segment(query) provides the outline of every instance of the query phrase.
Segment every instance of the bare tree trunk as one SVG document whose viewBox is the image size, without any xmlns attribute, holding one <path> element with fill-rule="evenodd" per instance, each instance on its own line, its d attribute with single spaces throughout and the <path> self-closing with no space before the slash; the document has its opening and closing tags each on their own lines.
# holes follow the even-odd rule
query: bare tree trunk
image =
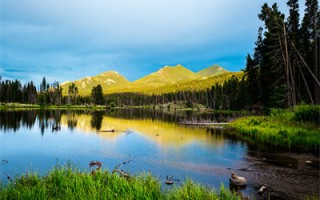
<svg viewBox="0 0 320 200">
<path fill-rule="evenodd" d="M 286 30 L 285 24 L 283 23 L 284 38 L 285 56 L 287 61 L 286 62 L 288 74 L 287 72 L 287 81 L 289 85 L 288 84 L 289 89 L 289 93 L 291 100 L 291 105 L 292 107 L 296 105 L 295 85 L 292 72 L 292 67 L 290 63 L 290 59 L 288 49 L 287 35 Z"/>
<path fill-rule="evenodd" d="M 299 69 L 305 84 L 309 97 L 312 104 L 314 104 L 314 102 L 312 96 L 312 95 L 309 89 L 308 84 L 305 78 L 302 70 L 300 66 L 301 65 L 298 65 Z"/>
<path fill-rule="evenodd" d="M 320 88 L 320 83 L 318 79 L 310 69 L 308 65 L 307 64 L 304 59 L 294 45 L 293 43 L 292 45 L 294 48 L 296 52 L 300 58 L 305 67 L 306 67 L 316 83 Z"/>
<path fill-rule="evenodd" d="M 315 74 L 318 80 L 320 79 L 320 73 L 318 60 L 320 55 L 318 55 L 318 39 L 319 41 L 318 35 L 317 24 L 318 23 L 314 22 L 314 32 L 315 30 L 314 40 L 315 44 L 314 45 L 314 62 Z M 315 93 L 315 104 L 320 104 L 320 86 L 315 83 L 314 85 Z M 317 16 L 317 15 L 318 14 L 314 15 Z M 319 18 L 318 20 L 320 20 Z"/>
<path fill-rule="evenodd" d="M 286 85 L 288 89 L 287 96 L 286 94 L 287 102 L 287 106 L 293 108 L 291 107 L 295 106 L 295 97 L 293 87 L 291 83 L 291 75 L 290 77 L 291 71 L 290 67 L 291 68 L 288 51 L 287 45 L 287 41 L 286 30 L 284 24 L 284 22 L 282 27 L 283 29 L 283 44 L 282 42 L 282 38 L 280 33 L 278 31 L 278 36 L 279 44 L 283 61 L 284 66 L 285 70 Z"/>
</svg>

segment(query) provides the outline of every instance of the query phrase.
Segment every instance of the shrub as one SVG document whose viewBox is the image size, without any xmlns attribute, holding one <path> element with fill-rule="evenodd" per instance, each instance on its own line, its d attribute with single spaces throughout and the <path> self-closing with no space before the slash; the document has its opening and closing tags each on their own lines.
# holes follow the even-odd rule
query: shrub
<svg viewBox="0 0 320 200">
<path fill-rule="evenodd" d="M 296 106 L 294 110 L 293 120 L 297 121 L 308 122 L 312 122 L 316 124 L 320 124 L 320 105 L 315 106 L 311 105 L 299 105 L 301 106 Z"/>
</svg>

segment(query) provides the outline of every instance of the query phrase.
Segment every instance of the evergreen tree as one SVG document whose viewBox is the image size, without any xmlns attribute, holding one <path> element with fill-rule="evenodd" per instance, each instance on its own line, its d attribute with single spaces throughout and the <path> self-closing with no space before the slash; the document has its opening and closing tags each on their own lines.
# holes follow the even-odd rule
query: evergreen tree
<svg viewBox="0 0 320 200">
<path fill-rule="evenodd" d="M 99 83 L 98 85 L 92 88 L 91 95 L 93 103 L 100 105 L 104 105 L 105 104 L 105 100 L 103 96 L 103 92 L 102 87 Z"/>
<path fill-rule="evenodd" d="M 310 101 L 320 105 L 320 88 L 319 79 L 320 81 L 319 59 L 320 55 L 319 54 L 319 28 L 320 30 L 319 23 L 319 6 L 317 0 L 306 0 L 305 6 L 306 6 L 305 10 L 305 14 L 302 21 L 301 30 L 301 39 L 302 53 L 306 64 L 303 70 L 308 81 L 308 87 L 310 88 L 311 94 Z"/>
<path fill-rule="evenodd" d="M 40 85 L 40 93 L 41 93 L 46 91 L 47 81 L 46 83 L 46 79 L 44 76 Z"/>
<path fill-rule="evenodd" d="M 262 82 L 264 82 L 263 78 L 265 78 L 268 73 L 264 68 L 271 66 L 269 74 L 270 74 L 272 78 L 269 78 L 269 91 L 267 91 L 267 95 L 270 95 L 268 101 L 269 102 L 265 102 L 267 106 L 276 107 L 293 107 L 296 103 L 296 94 L 294 82 L 293 78 L 292 67 L 289 55 L 287 32 L 284 20 L 284 16 L 278 9 L 277 4 L 273 4 L 270 8 L 268 4 L 264 4 L 262 8 L 261 14 L 259 14 L 259 18 L 264 21 L 266 29 L 265 32 L 264 44 L 265 48 L 263 54 L 264 58 L 261 64 L 261 70 Z"/>
<path fill-rule="evenodd" d="M 78 89 L 76 85 L 74 84 L 76 83 L 72 83 L 69 85 L 68 92 L 68 102 L 69 104 L 73 103 L 71 104 L 76 104 L 76 102 L 77 98 L 76 98 L 78 93 Z"/>
<path fill-rule="evenodd" d="M 245 73 L 247 83 L 248 101 L 247 103 L 251 105 L 256 104 L 258 103 L 260 95 L 260 91 L 259 68 L 259 63 L 253 59 L 252 59 L 250 55 L 248 55 L 246 59 L 246 67 L 244 71 Z"/>
</svg>

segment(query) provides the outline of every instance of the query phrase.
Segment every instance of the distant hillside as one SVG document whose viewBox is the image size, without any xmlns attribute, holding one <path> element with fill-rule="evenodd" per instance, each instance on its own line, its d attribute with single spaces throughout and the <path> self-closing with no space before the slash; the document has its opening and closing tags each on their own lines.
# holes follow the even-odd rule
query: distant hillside
<svg viewBox="0 0 320 200">
<path fill-rule="evenodd" d="M 109 91 L 107 90 L 111 88 L 117 86 L 128 84 L 129 82 L 128 80 L 117 72 L 113 71 L 109 71 L 100 74 L 96 76 L 92 76 L 92 77 L 88 76 L 84 78 L 74 81 L 74 82 L 78 89 L 80 95 L 88 95 L 91 93 L 92 87 L 101 84 L 102 87 L 104 92 Z M 63 95 L 67 95 L 69 86 L 71 83 L 70 81 L 60 84 L 63 89 Z"/>
<path fill-rule="evenodd" d="M 157 71 L 133 82 L 135 86 L 139 86 L 139 85 L 143 86 L 147 85 L 150 86 L 155 86 L 155 87 L 168 84 L 173 84 L 179 81 L 184 80 L 194 79 L 199 77 L 200 76 L 186 68 L 181 65 L 178 65 L 174 66 L 166 66 Z"/>
<path fill-rule="evenodd" d="M 226 72 L 230 72 L 229 71 L 217 65 L 213 65 L 198 72 L 196 74 L 202 77 L 207 76 L 211 76 L 221 74 Z"/>
<path fill-rule="evenodd" d="M 79 95 L 90 95 L 93 86 L 101 84 L 104 94 L 131 92 L 149 94 L 159 94 L 189 90 L 195 90 L 197 91 L 206 89 L 217 83 L 222 83 L 233 76 L 241 77 L 244 73 L 240 72 L 230 72 L 219 66 L 215 65 L 207 68 L 195 73 L 181 65 L 174 66 L 166 66 L 155 72 L 133 82 L 129 82 L 125 77 L 114 71 L 105 72 L 96 76 L 83 78 L 75 81 L 74 82 L 78 88 Z M 67 95 L 68 88 L 71 83 L 70 81 L 68 82 L 62 83 L 63 95 Z"/>
<path fill-rule="evenodd" d="M 205 90 L 212 87 L 212 85 L 218 84 L 222 84 L 233 76 L 240 78 L 243 76 L 243 72 L 228 72 L 224 73 L 220 73 L 220 74 L 208 77 L 203 77 L 191 80 L 188 80 L 180 81 L 174 84 L 167 85 L 160 87 L 155 90 L 146 90 L 145 93 L 148 94 L 161 94 L 174 92 L 183 91 L 200 91 Z"/>
<path fill-rule="evenodd" d="M 162 85 L 156 87 L 148 85 L 135 85 L 132 83 L 128 85 L 124 85 L 117 87 L 111 88 L 109 91 L 105 92 L 109 94 L 112 93 L 137 92 L 151 95 L 154 94 L 161 94 L 174 92 L 192 90 L 196 91 L 205 90 L 212 87 L 212 85 L 217 84 L 215 83 L 223 84 L 223 82 L 227 80 L 233 76 L 240 78 L 243 76 L 243 72 L 225 72 L 227 73 L 223 73 L 216 75 L 212 76 L 198 77 L 199 78 L 191 79 L 181 80 L 174 83 Z"/>
</svg>

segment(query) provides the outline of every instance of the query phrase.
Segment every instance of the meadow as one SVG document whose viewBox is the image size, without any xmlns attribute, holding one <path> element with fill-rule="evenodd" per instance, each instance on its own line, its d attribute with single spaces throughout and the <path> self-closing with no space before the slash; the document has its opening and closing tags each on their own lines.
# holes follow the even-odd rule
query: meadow
<svg viewBox="0 0 320 200">
<path fill-rule="evenodd" d="M 319 150 L 320 142 L 320 106 L 304 105 L 300 105 L 293 108 L 293 110 L 277 109 L 271 109 L 269 116 L 251 116 L 240 118 L 230 123 L 230 126 L 236 129 L 239 133 L 250 137 L 259 142 L 269 144 L 275 146 L 280 146 L 294 149 L 298 149 L 315 151 Z"/>
</svg>

